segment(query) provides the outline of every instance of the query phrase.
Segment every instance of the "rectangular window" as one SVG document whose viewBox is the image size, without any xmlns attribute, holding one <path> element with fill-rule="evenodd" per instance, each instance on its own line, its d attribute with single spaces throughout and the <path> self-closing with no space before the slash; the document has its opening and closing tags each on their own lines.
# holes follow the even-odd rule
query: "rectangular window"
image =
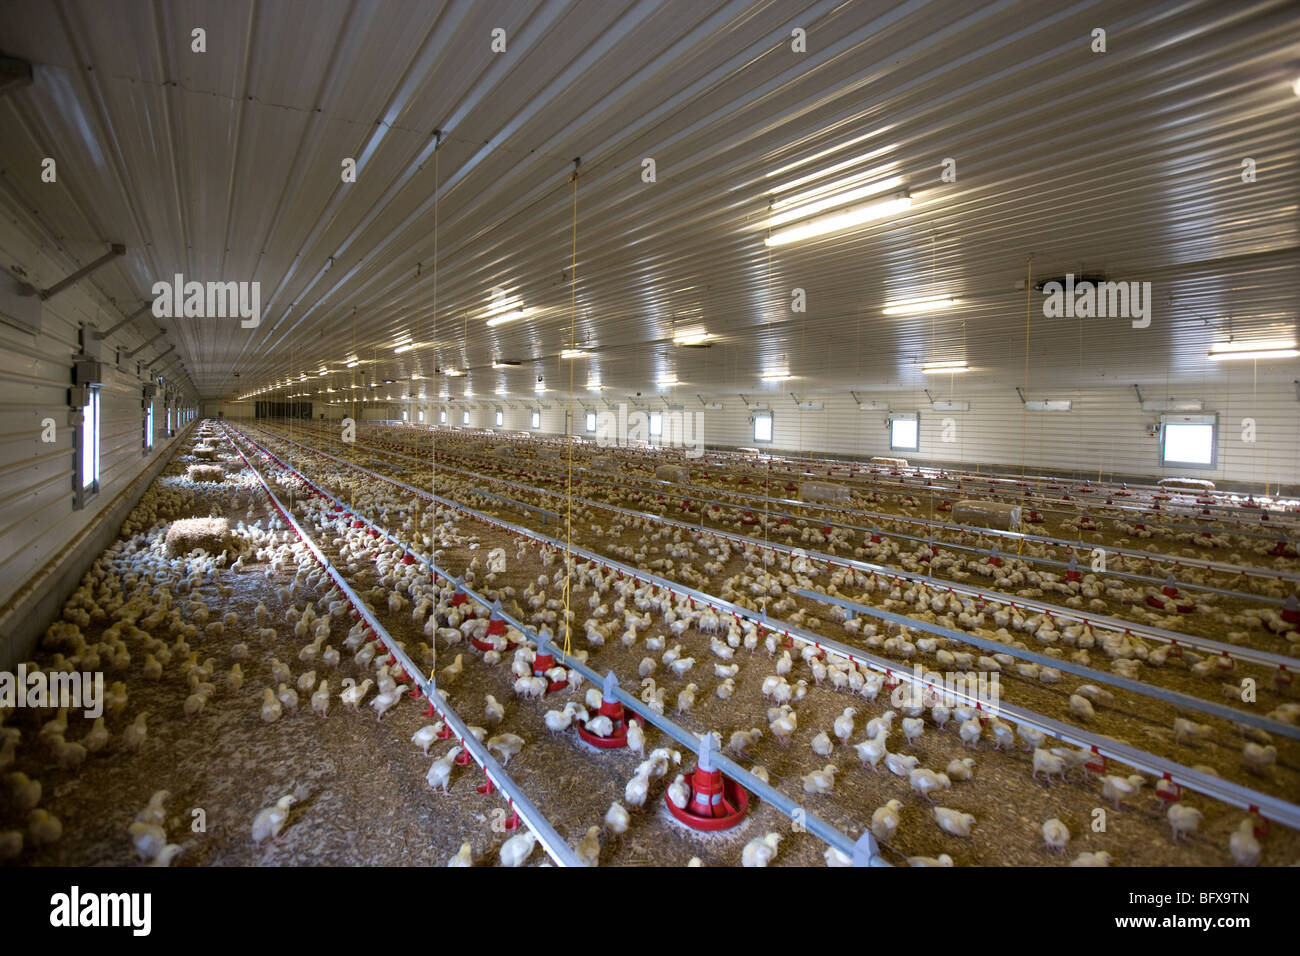
<svg viewBox="0 0 1300 956">
<path fill-rule="evenodd" d="M 470 412 L 466 409 L 462 414 L 462 425 L 469 425 L 470 421 Z"/>
<path fill-rule="evenodd" d="M 425 413 L 423 409 L 417 409 L 417 423 L 423 424 L 425 420 Z"/>
<path fill-rule="evenodd" d="M 541 416 L 540 411 L 534 411 L 531 413 L 530 424 L 532 429 L 537 430 L 541 429 Z"/>
<path fill-rule="evenodd" d="M 100 403 L 100 391 L 98 387 L 91 387 L 87 390 L 88 396 L 87 403 L 82 410 L 80 439 L 78 445 L 77 469 L 79 486 L 77 501 L 78 507 L 84 506 L 85 501 L 99 491 L 100 465 L 100 440 L 101 426 Z"/>
<path fill-rule="evenodd" d="M 144 421 L 144 446 L 146 453 L 152 449 L 154 444 L 154 404 L 152 400 L 148 398 L 145 410 Z"/>
<path fill-rule="evenodd" d="M 402 414 L 402 418 L 403 422 L 408 421 L 408 411 L 403 409 Z"/>
<path fill-rule="evenodd" d="M 597 414 L 594 412 L 586 412 L 585 417 L 585 428 L 586 432 L 591 433 L 595 432 L 596 428 Z"/>
<path fill-rule="evenodd" d="M 447 418 L 447 414 L 445 409 L 441 409 L 439 413 L 439 424 L 446 424 Z"/>
<path fill-rule="evenodd" d="M 649 433 L 651 437 L 662 437 L 663 416 L 661 412 L 651 412 L 649 416 Z"/>
<path fill-rule="evenodd" d="M 753 418 L 753 439 L 757 442 L 771 442 L 773 439 L 773 418 L 771 412 L 757 412 Z"/>
<path fill-rule="evenodd" d="M 1212 416 L 1162 416 L 1161 464 L 1188 467 L 1212 467 L 1215 461 L 1216 417 Z"/>
<path fill-rule="evenodd" d="M 890 450 L 909 450 L 914 451 L 919 448 L 919 417 L 916 413 L 908 415 L 897 415 L 890 420 Z"/>
<path fill-rule="evenodd" d="M 499 427 L 503 426 L 503 411 L 497 410 L 495 413 L 494 420 L 495 426 Z"/>
</svg>

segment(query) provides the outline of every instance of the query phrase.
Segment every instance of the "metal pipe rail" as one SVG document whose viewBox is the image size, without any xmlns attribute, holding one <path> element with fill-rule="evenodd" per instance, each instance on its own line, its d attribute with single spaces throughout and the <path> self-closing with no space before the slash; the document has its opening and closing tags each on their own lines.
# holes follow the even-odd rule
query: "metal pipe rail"
<svg viewBox="0 0 1300 956">
<path fill-rule="evenodd" d="M 545 852 L 560 866 L 583 866 L 574 850 L 569 846 L 485 747 L 469 731 L 468 726 L 437 692 L 436 680 L 422 678 L 420 670 L 381 624 L 360 596 L 351 587 L 292 514 L 278 499 L 265 479 L 246 457 L 236 442 L 231 442 L 245 464 L 258 479 L 272 503 L 327 573 L 358 615 L 401 664 L 410 680 L 418 686 L 426 699 L 456 736 L 488 778 L 507 798 L 522 822 L 534 833 Z"/>
<path fill-rule="evenodd" d="M 856 475 L 865 468 L 871 475 L 879 475 L 883 467 L 869 462 L 854 462 L 841 459 L 817 459 L 781 456 L 765 456 L 768 461 L 811 467 L 823 467 L 827 469 L 827 477 L 836 477 L 830 473 L 836 469 L 847 469 L 851 473 L 839 479 L 855 483 L 894 484 L 907 488 L 909 479 L 925 479 L 929 481 L 979 481 L 1011 485 L 1028 489 L 1031 482 L 1041 485 L 1045 483 L 1067 485 L 1078 495 L 1082 488 L 1099 493 L 1107 488 L 1152 495 L 1159 494 L 1208 494 L 1220 499 L 1235 493 L 1219 491 L 1195 492 L 1165 488 L 1159 485 L 1135 482 L 1097 481 L 1074 479 L 1042 475 L 1015 476 L 996 472 L 984 474 L 965 471 L 954 475 L 947 469 L 930 466 L 908 466 L 916 471 L 911 475 L 887 471 L 888 477 L 904 479 L 896 482 L 881 482 Z M 1220 511 L 1236 511 L 1239 516 L 1225 515 L 1222 520 L 1245 521 L 1245 516 L 1240 516 L 1240 506 L 1216 503 L 1208 506 Z M 735 467 L 722 462 L 723 456 L 745 460 L 749 457 L 731 453 L 715 451 L 709 456 L 717 460 L 716 467 Z M 1064 499 L 1055 499 L 1038 491 L 1034 495 L 1042 500 L 1059 501 Z M 1110 505 L 1127 510 L 1139 510 L 1141 505 Z M 816 477 L 815 472 L 807 471 L 808 477 Z"/>
<path fill-rule="evenodd" d="M 825 521 L 825 526 L 841 528 L 860 533 L 878 534 L 883 536 L 980 554 L 990 554 L 989 549 L 943 540 L 936 542 L 932 535 L 926 538 L 834 521 Z M 1175 579 L 1176 585 L 1189 590 L 1200 591 L 1262 604 L 1282 606 L 1285 600 L 1264 595 L 1195 583 Z M 441 470 L 526 488 L 536 493 L 558 496 L 558 492 L 519 484 L 502 478 L 445 464 L 439 464 Z M 730 509 L 756 511 L 764 515 L 787 518 L 791 516 L 787 513 L 761 508 L 747 509 L 733 503 L 715 499 L 705 499 L 669 492 L 666 496 L 689 501 L 698 501 L 702 504 L 719 504 Z M 1068 569 L 1068 562 L 1018 553 L 1012 554 L 1008 553 L 1004 556 L 1020 561 Z M 1167 578 L 1129 572 L 1108 570 L 1104 573 L 1113 577 L 1162 585 Z M 766 496 L 749 495 L 738 492 L 724 492 L 763 501 L 794 502 L 803 506 L 839 511 L 843 509 L 789 499 L 777 499 Z M 596 484 L 641 491 L 632 484 L 592 478 L 588 469 L 575 465 L 575 470 L 587 473 L 582 480 Z M 410 461 L 426 464 L 423 460 L 398 452 L 365 446 L 369 450 Z M 1092 551 L 1091 547 L 1084 542 L 1064 543 L 1058 546 L 1068 547 L 1072 551 L 1079 550 Z M 469 458 L 486 461 L 483 456 L 453 453 L 459 459 Z M 908 523 L 919 520 L 902 515 L 892 520 Z M 531 509 L 535 507 L 509 498 L 521 507 Z M 532 469 L 554 476 L 559 473 L 545 469 Z M 971 529 L 958 525 L 948 525 L 968 533 Z M 1137 552 L 1147 557 L 1151 561 L 1150 552 Z M 667 482 L 667 487 L 681 487 Z M 982 532 L 986 530 L 993 532 L 997 529 L 978 529 Z M 658 479 L 639 479 L 649 482 Z M 1107 546 L 1107 550 L 1121 550 Z M 481 493 L 491 496 L 487 491 Z"/>
<path fill-rule="evenodd" d="M 977 530 L 980 534 L 1065 548 L 1091 550 L 1094 545 L 1085 542 L 990 528 L 975 528 L 931 518 L 882 513 L 811 502 L 689 484 L 681 485 L 649 477 L 635 476 L 634 481 L 659 487 L 655 493 L 682 500 L 698 501 L 704 504 L 714 504 L 736 510 L 759 511 L 768 516 L 789 517 L 785 512 L 749 507 L 720 499 L 680 493 L 671 489 L 680 488 L 715 494 L 719 493 L 750 500 L 885 521 L 895 522 L 964 533 Z M 1143 559 L 1154 564 L 1165 562 L 1228 574 L 1300 582 L 1300 572 L 1284 572 L 1252 565 L 1235 565 L 1209 559 L 1168 555 L 1115 545 L 1105 545 L 1107 552 Z M 576 465 L 575 470 L 585 472 L 585 480 L 596 484 L 639 491 L 647 491 L 628 483 L 595 477 L 589 469 Z M 872 532 L 874 528 L 844 523 L 835 525 L 860 532 Z M 425 460 L 387 449 L 387 453 L 425 464 Z M 530 462 L 530 469 L 558 476 L 558 473 Z M 1244 592 L 1234 592 L 1264 601 L 1274 600 Z M 483 459 L 482 455 L 467 455 L 462 452 L 453 452 L 456 456 Z M 441 465 L 448 470 L 458 470 L 451 466 Z"/>
<path fill-rule="evenodd" d="M 1030 489 L 1028 479 L 994 476 L 974 475 L 968 474 L 949 478 L 945 472 L 934 468 L 927 469 L 933 474 L 893 475 L 903 480 L 897 482 L 875 478 L 858 477 L 859 465 L 852 466 L 850 474 L 839 476 L 832 474 L 836 468 L 850 468 L 849 464 L 831 461 L 831 465 L 827 469 L 825 477 L 834 480 L 862 486 L 869 482 L 874 489 L 879 489 L 883 485 L 886 489 L 880 492 L 888 495 L 913 494 L 913 489 L 909 486 L 908 478 L 925 478 L 927 482 L 940 481 L 959 481 L 964 480 L 994 482 L 1014 485 L 1019 488 Z M 1209 505 L 1217 510 L 1233 512 L 1233 514 L 1220 515 L 1214 520 L 1227 521 L 1237 526 L 1233 532 L 1251 537 L 1270 538 L 1276 536 L 1248 530 L 1249 526 L 1246 518 L 1241 515 L 1241 508 L 1230 505 Z M 1149 513 L 1151 509 L 1138 504 L 1112 504 L 1103 506 L 1128 511 Z M 1174 509 L 1184 507 L 1190 508 L 1193 506 L 1175 503 L 1172 507 L 1166 509 L 1168 514 L 1185 517 L 1196 516 Z M 1133 487 L 1142 488 L 1150 487 L 1153 493 L 1192 494 L 1191 492 L 1180 492 L 1153 486 L 1134 485 Z M 772 461 L 800 463 L 806 461 L 821 465 L 826 463 L 812 460 L 781 458 L 773 458 Z M 1060 514 L 1073 514 L 1074 510 L 1044 507 L 1040 509 L 1047 513 Z M 1032 479 L 1040 483 L 1046 481 L 1055 484 L 1066 484 L 1066 479 L 1039 477 Z M 1055 499 L 1041 492 L 1036 492 L 1036 498 L 1044 501 L 1062 503 L 1066 499 Z M 704 466 L 717 468 L 730 467 L 706 458 Z M 818 473 L 811 471 L 802 471 L 797 474 L 811 478 L 820 477 Z M 1087 487 L 1089 491 L 1105 487 L 1104 482 L 1093 486 L 1090 482 Z M 1007 497 L 999 492 L 990 490 L 996 500 Z M 873 466 L 868 465 L 872 475 L 879 474 L 878 470 Z M 1102 516 L 1106 520 L 1125 520 L 1114 516 Z M 1025 501 L 1024 496 L 1016 495 L 1014 500 Z M 1286 514 L 1289 512 L 1270 512 L 1276 516 Z M 784 470 L 787 475 L 792 474 L 792 469 L 788 467 Z M 902 490 L 896 492 L 888 489 L 895 486 Z M 767 473 L 758 469 L 754 474 L 762 475 Z M 1076 481 L 1076 494 L 1082 494 L 1086 492 L 1077 489 Z M 1286 533 L 1288 527 L 1284 527 L 1281 532 Z M 1290 527 L 1291 532 L 1295 533 L 1296 528 Z M 1086 503 L 1086 499 L 1079 498 L 1079 501 Z M 717 453 L 712 453 L 712 457 L 717 457 Z M 1171 527 L 1162 523 L 1161 527 Z M 924 487 L 936 487 L 931 484 Z M 540 441 L 534 438 L 534 442 Z M 1118 492 L 1125 494 L 1130 492 Z"/>
<path fill-rule="evenodd" d="M 715 751 L 712 755 L 713 763 L 734 780 L 804 827 L 815 836 L 850 858 L 854 855 L 855 841 L 757 777 L 722 753 Z M 233 429 L 287 471 L 297 476 L 319 495 L 349 510 L 349 514 L 364 522 L 379 535 L 403 550 L 432 574 L 446 579 L 482 607 L 492 610 L 493 604 L 458 578 L 395 537 L 385 529 L 299 473 L 290 465 L 243 433 Z M 697 754 L 701 743 L 694 734 L 667 718 L 657 714 L 620 686 L 615 693 L 619 702 L 686 748 Z M 569 655 L 551 641 L 551 645 L 564 666 L 579 671 L 584 678 L 596 686 L 604 681 L 598 672 Z M 497 609 L 496 613 L 536 645 L 541 642 L 533 629 L 504 610 Z M 497 524 L 497 520 L 456 503 L 441 501 L 478 519 Z M 883 857 L 876 855 L 870 858 L 870 866 L 891 866 Z M 439 496 L 408 486 L 402 487 L 438 501 Z M 417 672 L 402 655 L 408 674 Z M 454 728 L 459 736 L 473 737 L 460 728 Z M 551 545 L 554 540 L 539 535 L 537 539 Z M 391 648 L 393 644 L 390 638 L 384 642 Z M 368 622 L 374 616 L 367 609 Z"/>
<path fill-rule="evenodd" d="M 697 534 L 710 534 L 739 544 L 795 556 L 805 556 L 814 561 L 875 575 L 880 575 L 975 597 L 1014 608 L 1019 607 L 1096 627 L 1196 649 L 1270 668 L 1300 671 L 1300 660 L 1116 618 L 1085 613 L 1063 606 L 864 561 L 797 547 L 779 542 L 766 541 L 737 533 L 686 522 L 664 516 L 577 497 L 582 504 L 627 516 L 649 520 L 688 530 Z M 384 480 L 394 480 L 313 448 L 314 453 Z M 512 487 L 553 495 L 558 493 L 540 490 L 505 479 L 478 476 Z M 290 439 L 281 439 L 305 447 Z"/>
<path fill-rule="evenodd" d="M 898 664 L 748 609 L 649 572 L 639 571 L 585 549 L 491 516 L 441 496 L 399 482 L 324 453 L 323 457 L 470 515 L 483 522 L 548 545 L 564 553 L 572 554 L 677 594 L 707 604 L 717 610 L 802 643 L 807 644 L 917 686 L 930 686 L 899 668 Z M 1300 830 L 1300 807 L 1198 771 L 1108 738 L 1027 710 L 999 705 L 1000 711 L 1016 723 L 1027 725 L 1064 741 L 1141 770 L 1167 777 L 1173 782 L 1229 804 L 1260 813 L 1264 817 Z M 980 703 L 968 695 L 955 694 L 971 703 Z"/>
<path fill-rule="evenodd" d="M 862 613 L 916 630 L 920 630 L 973 646 L 1052 667 L 1062 671 L 1166 701 L 1180 708 L 1206 713 L 1240 724 L 1252 726 L 1278 735 L 1300 740 L 1300 728 L 1175 691 L 1162 688 L 1035 652 L 1019 649 L 995 640 L 979 637 L 960 631 L 929 623 L 922 620 L 801 587 L 793 593 L 812 600 L 841 607 L 852 614 Z"/>
</svg>

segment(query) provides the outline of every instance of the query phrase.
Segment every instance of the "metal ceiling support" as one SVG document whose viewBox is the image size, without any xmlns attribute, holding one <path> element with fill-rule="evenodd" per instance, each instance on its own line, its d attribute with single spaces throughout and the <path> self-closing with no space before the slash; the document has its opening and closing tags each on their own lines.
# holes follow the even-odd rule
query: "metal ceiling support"
<svg viewBox="0 0 1300 956">
<path fill-rule="evenodd" d="M 1027 403 L 1023 391 L 1021 387 L 1017 386 L 1016 389 L 1018 395 L 1023 405 Z"/>
<path fill-rule="evenodd" d="M 16 57 L 0 56 L 0 95 L 5 95 L 30 84 L 34 81 L 31 62 Z"/>
<path fill-rule="evenodd" d="M 148 339 L 140 346 L 136 349 L 130 352 L 125 356 L 127 360 L 131 360 L 138 354 L 151 344 L 166 335 L 166 330 L 159 330 L 152 338 Z"/>
<path fill-rule="evenodd" d="M 125 253 L 125 245 L 117 243 L 111 245 L 110 251 L 47 289 L 41 290 L 39 294 L 42 300 L 47 300 L 75 283 L 97 269 Z"/>
<path fill-rule="evenodd" d="M 1140 390 L 1140 386 L 1138 384 L 1134 384 L 1134 388 L 1137 395 L 1138 400 L 1140 404 L 1144 402 L 1144 400 Z"/>
<path fill-rule="evenodd" d="M 152 302 L 147 302 L 134 312 L 128 315 L 119 322 L 103 332 L 92 330 L 92 336 L 97 340 L 101 341 L 107 338 L 125 326 L 138 317 L 151 310 Z"/>
<path fill-rule="evenodd" d="M 923 389 L 923 392 L 927 398 L 932 407 L 934 404 L 934 400 L 927 389 Z"/>
</svg>

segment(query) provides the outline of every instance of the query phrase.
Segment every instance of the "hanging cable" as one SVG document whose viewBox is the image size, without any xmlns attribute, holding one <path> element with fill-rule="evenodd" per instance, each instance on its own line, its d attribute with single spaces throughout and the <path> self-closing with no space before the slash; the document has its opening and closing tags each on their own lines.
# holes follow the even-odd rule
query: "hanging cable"
<svg viewBox="0 0 1300 956">
<path fill-rule="evenodd" d="M 575 158 L 571 181 L 573 185 L 572 212 L 572 234 L 570 280 L 571 295 L 570 314 L 570 346 L 568 408 L 566 414 L 567 467 L 565 532 L 566 536 L 565 577 L 563 593 L 564 623 L 564 640 L 563 651 L 567 658 L 571 653 L 571 615 L 570 604 L 573 561 L 572 548 L 573 464 L 573 413 L 574 363 L 573 352 L 576 348 L 576 264 L 578 179 L 579 175 L 580 158 Z"/>
</svg>

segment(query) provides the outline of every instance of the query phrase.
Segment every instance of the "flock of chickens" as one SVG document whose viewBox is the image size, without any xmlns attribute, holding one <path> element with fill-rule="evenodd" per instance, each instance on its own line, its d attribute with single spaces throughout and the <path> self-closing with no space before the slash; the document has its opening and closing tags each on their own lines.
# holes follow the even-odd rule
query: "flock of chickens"
<svg viewBox="0 0 1300 956">
<path fill-rule="evenodd" d="M 661 714 L 667 705 L 665 688 L 656 685 L 654 675 L 661 670 L 682 681 L 701 666 L 711 669 L 720 681 L 714 689 L 717 698 L 727 699 L 735 692 L 736 650 L 754 651 L 761 643 L 756 629 L 704 607 L 696 608 L 611 570 L 581 564 L 574 569 L 573 595 L 588 593 L 588 613 L 580 631 L 592 651 L 615 640 L 630 650 L 640 642 L 648 652 L 637 669 L 643 683 L 642 701 Z M 1045 736 L 1029 727 L 1012 728 L 996 718 L 987 723 L 966 709 L 921 701 L 912 704 L 901 728 L 909 744 L 924 732 L 924 711 L 941 731 L 951 719 L 965 748 L 975 748 L 986 735 L 994 749 L 1008 748 L 1016 737 L 1033 755 L 1034 776 L 1063 779 L 1068 771 L 1081 769 L 1091 755 L 1064 747 L 1047 747 Z M 884 759 L 887 769 L 907 779 L 922 797 L 952 786 L 952 779 L 970 780 L 973 760 L 954 758 L 941 772 L 918 766 L 914 757 L 888 751 L 888 727 L 872 726 L 866 739 L 854 746 L 864 765 L 873 769 Z M 791 702 L 806 695 L 810 681 L 800 678 L 792 685 L 785 678 L 793 661 L 785 650 L 763 688 L 777 703 L 768 713 L 770 732 L 779 740 L 788 740 L 799 724 Z M 875 700 L 883 675 L 847 662 L 822 661 L 814 648 L 808 645 L 801 656 L 814 684 L 826 683 Z M 555 597 L 546 598 L 548 580 L 544 574 L 520 593 L 508 586 L 488 594 L 501 594 L 516 615 L 538 628 L 554 629 L 564 609 Z M 790 574 L 806 575 L 812 566 L 778 556 L 774 572 L 734 576 L 723 583 L 726 588 L 745 587 L 774 601 L 797 585 L 815 586 Z M 646 567 L 673 576 L 673 563 L 697 557 L 695 541 L 678 531 L 654 527 L 647 521 L 640 527 L 645 560 L 655 552 L 670 556 Z M 357 496 L 357 509 L 371 514 L 398 509 L 401 503 L 373 484 L 353 488 L 346 476 L 331 476 L 337 491 Z M 497 585 L 504 569 L 499 550 L 484 563 L 472 558 L 466 571 L 466 581 Z M 963 836 L 975 822 L 973 816 L 943 807 L 934 807 L 935 824 L 946 833 Z M 839 768 L 830 763 L 803 776 L 802 787 L 808 793 L 832 793 Z M 1242 761 L 1252 772 L 1267 774 L 1277 749 L 1247 740 Z M 657 776 L 647 760 L 628 783 L 624 800 L 638 807 Z M 1200 813 L 1180 804 L 1168 808 L 1172 836 L 1179 839 L 1194 831 Z M 1072 711 L 1105 706 L 1112 697 L 1094 685 L 1080 685 L 1071 696 Z M 698 557 L 720 569 L 732 558 L 728 541 L 704 537 Z M 1120 642 L 1112 650 L 1131 653 L 1136 639 L 1083 629 L 1055 638 L 1068 642 L 1084 636 L 1106 647 L 1105 640 Z M 576 718 L 584 719 L 587 709 L 573 703 L 545 714 L 551 732 L 563 731 Z M 1102 796 L 1112 801 L 1137 792 L 1135 779 L 1109 775 L 1102 778 Z M 718 658 L 712 665 L 699 665 L 694 652 L 684 652 L 678 639 L 690 632 L 709 641 L 709 652 Z M 676 694 L 676 713 L 690 713 L 701 686 L 691 681 Z M 929 638 L 918 638 L 910 652 L 948 654 L 957 665 L 965 662 Z M 865 624 L 868 646 L 912 644 L 907 635 L 886 638 Z M 1015 615 L 1017 629 L 1053 633 L 1053 623 L 1040 616 L 1024 627 L 1025 615 Z M 758 729 L 732 733 L 730 746 L 742 748 L 763 733 Z M 848 708 L 833 728 L 842 742 L 851 731 L 853 715 Z M 997 669 L 1015 665 L 1010 655 L 995 655 L 995 659 L 980 658 L 979 665 Z M 828 755 L 829 737 L 823 732 L 813 737 L 812 748 L 817 755 Z M 931 612 L 952 611 L 970 616 L 972 608 L 950 609 L 939 603 L 950 598 L 937 594 Z M 1239 854 L 1240 839 L 1233 835 L 1232 856 L 1240 862 L 1251 862 L 1249 845 Z M 1291 723 L 1296 719 L 1295 706 L 1282 704 L 1275 714 Z M 1055 683 L 1062 675 L 1042 667 L 1041 681 Z M 770 633 L 762 643 L 770 655 L 776 653 L 776 637 Z M 641 635 L 656 620 L 668 634 Z M 548 569 L 555 559 L 552 551 L 543 550 L 539 561 Z M 1095 865 L 1105 858 L 1083 853 L 1081 865 Z M 596 528 L 591 530 L 615 537 L 624 527 Z M 520 538 L 517 560 L 527 560 L 528 545 Z M 411 516 L 400 537 L 418 533 Z M 1051 847 L 1063 846 L 1056 826 Z M 752 772 L 765 777 L 765 769 L 756 765 Z M 880 809 L 888 819 L 889 806 Z"/>
<path fill-rule="evenodd" d="M 1064 781 L 1071 775 L 1118 811 L 1149 782 L 1141 775 L 1089 774 L 1089 753 L 1058 744 L 1038 731 L 929 694 L 898 694 L 880 672 L 758 629 L 754 624 L 593 562 L 570 563 L 524 536 L 512 540 L 489 530 L 467 532 L 452 509 L 422 510 L 389 486 L 303 463 L 314 479 L 417 549 L 462 574 L 464 581 L 536 630 L 559 636 L 571 624 L 576 660 L 596 663 L 606 646 L 634 661 L 643 704 L 688 724 L 710 696 L 745 716 L 766 713 L 766 727 L 719 728 L 718 744 L 739 759 L 766 738 L 777 741 L 781 764 L 803 764 L 807 772 L 777 775 L 755 762 L 749 770 L 765 782 L 777 777 L 813 800 L 832 799 L 845 774 L 889 773 L 907 782 L 913 799 L 892 798 L 873 811 L 850 809 L 887 849 L 906 828 L 932 826 L 937 857 L 898 855 L 914 865 L 951 865 L 980 822 L 975 815 L 942 803 L 975 783 L 977 762 L 993 750 L 1031 754 L 1033 780 Z M 43 801 L 42 782 L 12 768 L 20 759 L 62 779 L 100 752 L 137 752 L 147 744 L 149 712 L 131 712 L 128 690 L 137 681 L 181 680 L 176 713 L 193 720 L 211 706 L 249 707 L 271 724 L 306 705 L 319 718 L 365 706 L 382 722 L 411 692 L 410 679 L 387 647 L 361 622 L 350 625 L 350 602 L 279 517 L 268 518 L 252 480 L 223 483 L 234 516 L 245 511 L 229 551 L 165 557 L 163 516 L 193 513 L 213 490 L 179 478 L 155 483 L 124 526 L 122 539 L 98 559 L 43 640 L 44 670 L 106 670 L 111 680 L 102 717 L 77 739 L 69 739 L 66 710 L 27 726 L 0 710 L 0 764 L 12 809 L 0 819 L 0 861 L 61 839 L 62 825 Z M 869 651 L 949 669 L 1010 673 L 1049 686 L 1069 679 L 1055 668 L 1026 664 L 1007 654 L 974 655 L 955 643 L 826 611 L 824 622 L 791 595 L 797 587 L 824 591 L 928 620 L 1079 662 L 1101 654 L 1119 673 L 1207 663 L 1189 651 L 1171 660 L 1135 636 L 1078 626 L 841 569 L 828 572 L 803 556 L 777 555 L 718 537 L 576 507 L 573 527 L 606 552 L 652 572 L 817 631 L 833 622 Z M 581 674 L 560 664 L 539 678 L 532 673 L 537 648 L 512 627 L 489 635 L 488 622 L 390 543 L 378 542 L 322 502 L 297 500 L 296 515 L 392 631 L 424 636 L 397 647 L 436 674 L 439 693 L 464 714 L 481 707 L 483 725 L 469 730 L 505 766 L 529 744 L 527 737 L 503 729 L 506 707 L 492 694 L 470 704 L 454 693 L 466 668 L 498 668 L 539 734 L 570 735 L 575 724 L 600 737 L 614 732 L 595 687 L 583 693 Z M 999 566 L 942 553 L 926 563 L 891 540 L 855 545 L 848 535 L 798 522 L 772 528 L 817 545 L 935 573 L 985 577 L 1011 593 L 1058 594 L 1069 607 L 1124 602 L 1108 578 L 1088 576 L 1077 586 L 1009 557 Z M 574 849 L 585 864 L 597 865 L 609 840 L 619 841 L 659 791 L 680 808 L 690 799 L 678 750 L 647 748 L 647 729 L 634 719 L 628 726 L 628 747 L 641 761 L 597 825 L 589 825 Z M 122 829 L 140 862 L 167 866 L 184 848 L 168 841 L 163 789 Z M 264 575 L 266 596 L 249 623 L 222 609 L 231 574 Z M 281 836 L 304 793 L 296 790 L 254 814 L 249 835 L 256 844 Z M 1241 744 L 1240 766 L 1264 780 L 1275 774 L 1278 747 L 1260 730 Z M 1085 723 L 1115 703 L 1103 688 L 1081 683 L 1068 696 L 1068 712 Z M 1264 856 L 1252 818 L 1233 830 L 1227 851 L 1237 864 L 1254 865 Z M 1167 802 L 1171 841 L 1185 841 L 1195 834 L 1204 814 L 1186 799 Z M 429 789 L 448 794 L 464 749 L 455 745 L 434 759 L 425 776 Z M 1173 745 L 1193 749 L 1210 743 L 1214 728 L 1180 716 L 1172 727 Z M 776 858 L 783 836 L 773 832 L 747 842 L 740 864 L 763 867 Z M 503 866 L 530 861 L 537 841 L 525 828 L 496 848 Z M 1053 816 L 1040 825 L 1043 846 L 1064 855 L 1072 837 L 1065 823 Z M 923 767 L 916 745 L 931 738 L 952 742 L 951 760 Z M 441 720 L 421 726 L 410 741 L 426 755 L 448 736 Z M 439 491 L 477 507 L 487 504 L 472 483 L 440 480 Z M 1294 649 L 1300 636 L 1264 613 L 1237 625 L 1269 628 Z M 848 704 L 823 726 L 806 726 L 832 697 Z M 1300 721 L 1300 705 L 1282 701 L 1269 715 L 1288 724 Z M 1072 865 L 1107 865 L 1109 852 L 1080 852 Z M 468 841 L 447 865 L 475 862 Z M 1131 602 L 1135 619 L 1167 620 Z M 827 865 L 849 865 L 837 850 L 826 849 Z M 1207 599 L 1206 614 L 1230 616 Z M 486 653 L 470 648 L 471 639 L 493 646 Z M 558 695 L 546 695 L 550 683 L 567 685 Z M 1210 659 L 1205 678 L 1220 677 Z M 204 648 L 223 644 L 220 658 Z"/>
</svg>

